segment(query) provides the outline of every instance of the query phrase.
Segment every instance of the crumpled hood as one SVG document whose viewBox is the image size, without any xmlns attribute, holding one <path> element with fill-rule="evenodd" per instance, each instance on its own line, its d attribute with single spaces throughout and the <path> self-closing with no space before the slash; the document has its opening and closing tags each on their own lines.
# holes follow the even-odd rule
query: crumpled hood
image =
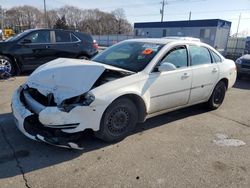
<svg viewBox="0 0 250 188">
<path fill-rule="evenodd" d="M 28 77 L 27 84 L 29 87 L 37 89 L 40 93 L 46 96 L 51 93 L 53 93 L 55 102 L 59 104 L 65 99 L 77 96 L 89 91 L 96 81 L 99 78 L 106 68 L 119 71 L 120 70 L 125 71 L 125 70 L 106 65 L 98 63 L 91 61 L 74 59 L 60 58 L 43 65 L 38 68 Z"/>
</svg>

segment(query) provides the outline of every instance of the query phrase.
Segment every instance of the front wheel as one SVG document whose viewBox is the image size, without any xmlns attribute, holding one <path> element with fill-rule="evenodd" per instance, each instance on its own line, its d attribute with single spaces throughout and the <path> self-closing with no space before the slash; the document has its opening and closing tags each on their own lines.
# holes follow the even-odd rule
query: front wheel
<svg viewBox="0 0 250 188">
<path fill-rule="evenodd" d="M 16 74 L 16 68 L 12 60 L 9 58 L 5 56 L 2 56 L 1 54 L 0 59 L 0 65 L 3 69 L 4 67 L 5 72 L 10 75 L 12 75 Z"/>
<path fill-rule="evenodd" d="M 138 112 L 136 107 L 134 103 L 130 100 L 126 98 L 120 98 L 111 103 L 104 113 L 101 121 L 100 130 L 95 133 L 96 137 L 97 137 L 107 142 L 116 142 L 121 140 L 127 136 L 134 128 L 138 120 Z"/>
<path fill-rule="evenodd" d="M 219 106 L 223 103 L 225 96 L 226 90 L 226 86 L 224 82 L 223 81 L 219 81 L 221 82 L 218 82 L 213 91 L 212 95 L 210 97 L 209 101 L 207 103 L 208 108 L 212 110 L 219 108 Z"/>
</svg>

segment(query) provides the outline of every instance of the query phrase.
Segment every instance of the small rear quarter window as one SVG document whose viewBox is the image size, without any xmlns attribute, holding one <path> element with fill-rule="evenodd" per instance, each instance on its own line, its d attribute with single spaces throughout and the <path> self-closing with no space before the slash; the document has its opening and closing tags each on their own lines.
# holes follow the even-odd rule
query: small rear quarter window
<svg viewBox="0 0 250 188">
<path fill-rule="evenodd" d="M 75 36 L 75 35 L 71 33 L 70 35 L 71 37 L 71 42 L 76 42 L 80 40 Z"/>
<path fill-rule="evenodd" d="M 217 62 L 215 63 L 220 62 L 222 61 L 219 55 L 214 52 L 215 51 L 209 50 L 211 51 L 212 59 L 213 57 L 213 62 Z"/>
</svg>

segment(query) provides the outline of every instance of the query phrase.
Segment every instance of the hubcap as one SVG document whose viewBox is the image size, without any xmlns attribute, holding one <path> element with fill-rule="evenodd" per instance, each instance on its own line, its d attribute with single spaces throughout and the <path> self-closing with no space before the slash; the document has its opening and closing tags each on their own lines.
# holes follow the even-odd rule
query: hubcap
<svg viewBox="0 0 250 188">
<path fill-rule="evenodd" d="M 0 65 L 2 68 L 3 66 L 5 70 L 9 73 L 10 73 L 12 68 L 11 64 L 8 60 L 4 59 L 0 59 Z"/>
<path fill-rule="evenodd" d="M 112 134 L 119 135 L 123 133 L 125 131 L 129 124 L 129 114 L 126 108 L 120 107 L 116 109 L 115 109 L 109 117 L 108 119 L 108 123 L 107 125 L 108 129 Z"/>
</svg>

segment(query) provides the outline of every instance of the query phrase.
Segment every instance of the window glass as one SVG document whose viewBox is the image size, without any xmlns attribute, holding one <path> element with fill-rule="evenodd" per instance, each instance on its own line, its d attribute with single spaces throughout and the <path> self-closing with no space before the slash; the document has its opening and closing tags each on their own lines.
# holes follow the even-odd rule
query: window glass
<svg viewBox="0 0 250 188">
<path fill-rule="evenodd" d="M 30 40 L 32 44 L 33 43 L 50 43 L 50 32 L 48 31 L 35 31 L 37 32 L 33 32 L 23 39 L 25 39 Z"/>
<path fill-rule="evenodd" d="M 187 67 L 188 63 L 188 57 L 186 48 L 183 46 L 179 47 L 177 47 L 171 50 L 167 54 L 163 59 L 161 62 L 161 63 L 165 62 L 173 64 L 177 68 Z"/>
<path fill-rule="evenodd" d="M 214 51 L 211 50 L 211 53 L 213 58 L 213 62 L 221 62 L 222 61 L 220 57 L 219 58 L 219 54 L 218 56 Z"/>
<path fill-rule="evenodd" d="M 71 40 L 72 42 L 76 42 L 80 40 L 75 36 L 75 35 L 71 33 Z"/>
<path fill-rule="evenodd" d="M 71 40 L 70 33 L 62 31 L 55 31 L 56 42 L 71 42 Z"/>
<path fill-rule="evenodd" d="M 209 52 L 207 48 L 199 46 L 190 46 L 189 49 L 191 57 L 191 62 L 192 66 L 197 65 L 207 64 L 211 64 L 212 63 L 211 61 L 211 57 Z"/>
<path fill-rule="evenodd" d="M 150 43 L 131 41 L 127 41 L 129 42 L 123 42 L 113 46 L 109 48 L 103 52 L 99 54 L 92 59 L 94 61 L 113 66 L 136 72 L 142 71 L 150 62 L 160 50 L 161 49 L 163 45 L 161 44 L 154 43 Z"/>
</svg>

